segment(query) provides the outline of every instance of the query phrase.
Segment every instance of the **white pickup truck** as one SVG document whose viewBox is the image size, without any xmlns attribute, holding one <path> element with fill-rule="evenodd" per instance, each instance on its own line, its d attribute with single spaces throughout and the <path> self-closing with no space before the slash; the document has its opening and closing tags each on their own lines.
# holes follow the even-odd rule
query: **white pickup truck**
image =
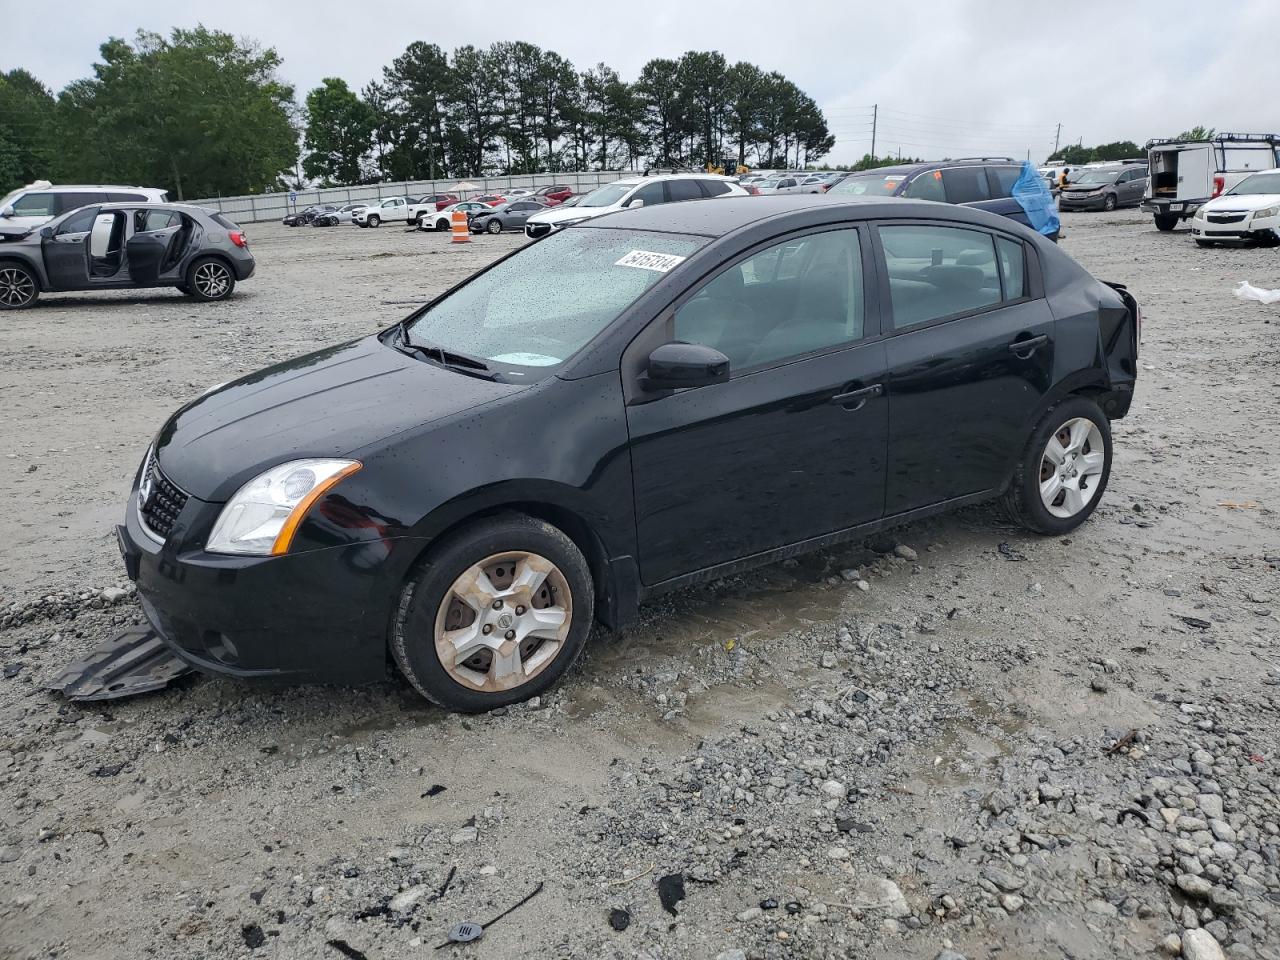
<svg viewBox="0 0 1280 960">
<path fill-rule="evenodd" d="M 1280 168 L 1280 136 L 1272 134 L 1242 134 L 1224 133 L 1207 140 L 1153 140 L 1147 143 L 1149 178 L 1141 210 L 1153 214 L 1155 225 L 1161 231 L 1172 231 L 1179 221 L 1191 218 L 1200 206 L 1230 189 L 1246 177 L 1259 171 Z"/>
<path fill-rule="evenodd" d="M 384 222 L 416 223 L 420 216 L 431 217 L 436 211 L 436 204 L 432 202 L 419 203 L 402 196 L 384 198 L 371 202 L 362 208 L 357 208 L 352 215 L 352 223 L 361 227 L 377 227 Z"/>
</svg>

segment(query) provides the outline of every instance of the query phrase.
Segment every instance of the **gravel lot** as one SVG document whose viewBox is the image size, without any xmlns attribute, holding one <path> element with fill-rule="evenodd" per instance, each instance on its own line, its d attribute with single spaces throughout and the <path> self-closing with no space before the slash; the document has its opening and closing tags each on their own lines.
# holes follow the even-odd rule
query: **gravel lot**
<svg viewBox="0 0 1280 960">
<path fill-rule="evenodd" d="M 1146 311 L 1140 388 L 1129 418 L 1117 424 L 1112 484 L 1095 518 L 1069 539 L 1033 539 L 980 508 L 667 597 L 621 636 L 597 631 L 581 664 L 552 696 L 500 714 L 461 719 L 429 708 L 398 680 L 363 688 L 274 688 L 201 678 L 139 700 L 78 709 L 40 687 L 66 662 L 139 619 L 110 534 L 145 446 L 171 410 L 208 386 L 314 347 L 369 333 L 521 241 L 486 237 L 456 248 L 441 234 L 252 226 L 259 271 L 229 302 L 203 306 L 167 292 L 48 297 L 38 309 L 0 318 L 0 496 L 15 509 L 0 529 L 0 957 L 395 958 L 430 955 L 456 921 L 487 922 L 543 884 L 540 894 L 454 954 L 474 957 L 689 958 L 1105 958 L 1168 955 L 1280 959 L 1280 596 L 1277 592 L 1280 387 L 1276 343 L 1280 310 L 1232 297 L 1237 281 L 1280 287 L 1280 256 L 1273 250 L 1198 250 L 1184 232 L 1162 235 L 1138 212 L 1067 215 L 1064 247 L 1099 277 L 1128 282 Z"/>
</svg>

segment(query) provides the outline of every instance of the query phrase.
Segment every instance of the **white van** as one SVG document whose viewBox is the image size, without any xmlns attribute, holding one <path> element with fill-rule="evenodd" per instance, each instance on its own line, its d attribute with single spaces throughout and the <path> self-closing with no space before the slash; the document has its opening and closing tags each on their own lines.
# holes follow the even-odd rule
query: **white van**
<svg viewBox="0 0 1280 960">
<path fill-rule="evenodd" d="M 111 202 L 167 202 L 167 192 L 161 189 L 115 185 L 53 185 L 47 181 L 37 181 L 9 193 L 0 200 L 0 232 L 13 232 L 13 228 L 30 230 L 66 212 L 86 205 Z"/>
<path fill-rule="evenodd" d="M 1149 179 L 1141 210 L 1153 214 L 1156 227 L 1162 231 L 1172 231 L 1179 221 L 1192 217 L 1202 204 L 1223 194 L 1245 178 L 1257 172 L 1280 168 L 1280 136 L 1272 134 L 1242 134 L 1222 133 L 1209 140 L 1194 141 L 1176 140 L 1154 140 L 1147 143 Z"/>
</svg>

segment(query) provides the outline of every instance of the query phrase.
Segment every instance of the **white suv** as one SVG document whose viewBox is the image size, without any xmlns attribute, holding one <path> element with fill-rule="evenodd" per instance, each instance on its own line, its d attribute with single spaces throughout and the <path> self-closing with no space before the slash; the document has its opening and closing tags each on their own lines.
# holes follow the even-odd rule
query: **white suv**
<svg viewBox="0 0 1280 960">
<path fill-rule="evenodd" d="M 749 196 L 748 191 L 728 177 L 710 174 L 669 174 L 623 178 L 601 187 L 586 195 L 572 207 L 559 206 L 531 216 L 524 227 L 526 235 L 533 238 L 545 236 L 555 230 L 621 209 L 674 202 L 729 196 Z"/>
<path fill-rule="evenodd" d="M 167 202 L 167 192 L 161 189 L 118 185 L 53 185 L 47 181 L 37 181 L 9 193 L 0 200 L 0 228 L 22 228 L 27 230 L 41 225 L 66 212 L 83 206 L 112 202 Z"/>
</svg>

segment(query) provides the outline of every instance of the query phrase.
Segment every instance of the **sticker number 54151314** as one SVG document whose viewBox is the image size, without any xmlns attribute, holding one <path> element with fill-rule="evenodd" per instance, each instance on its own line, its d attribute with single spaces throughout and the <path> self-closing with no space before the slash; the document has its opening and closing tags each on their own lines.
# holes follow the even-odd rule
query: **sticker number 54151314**
<svg viewBox="0 0 1280 960">
<path fill-rule="evenodd" d="M 668 272 L 687 258 L 683 256 L 638 250 L 633 250 L 614 263 L 616 265 L 656 271 L 664 273 Z"/>
</svg>

